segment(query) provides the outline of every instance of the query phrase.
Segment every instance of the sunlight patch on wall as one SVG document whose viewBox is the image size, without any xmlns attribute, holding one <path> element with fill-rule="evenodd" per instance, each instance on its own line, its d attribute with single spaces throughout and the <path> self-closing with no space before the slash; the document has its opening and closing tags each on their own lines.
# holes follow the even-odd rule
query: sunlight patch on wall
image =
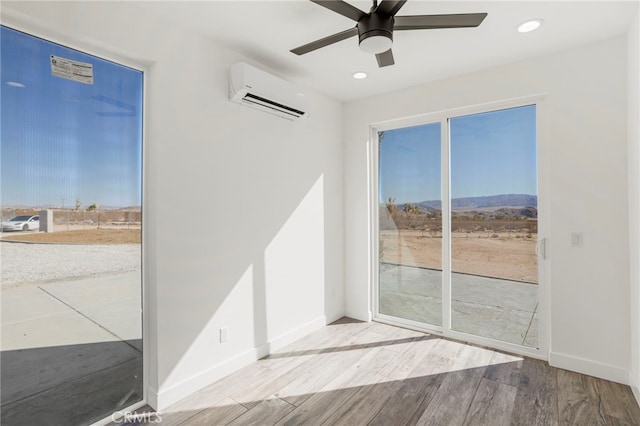
<svg viewBox="0 0 640 426">
<path fill-rule="evenodd" d="M 324 314 L 324 269 L 325 265 L 324 192 L 323 174 L 316 181 L 265 250 L 265 263 L 266 301 L 267 306 L 277 308 L 269 311 L 267 332 L 270 339 L 278 336 L 288 330 L 291 323 L 304 323 Z"/>
</svg>

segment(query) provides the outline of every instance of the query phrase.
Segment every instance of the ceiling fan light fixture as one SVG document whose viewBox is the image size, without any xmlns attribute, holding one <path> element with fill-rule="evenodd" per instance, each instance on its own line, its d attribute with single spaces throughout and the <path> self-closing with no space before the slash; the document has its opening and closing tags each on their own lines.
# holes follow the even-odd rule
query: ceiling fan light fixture
<svg viewBox="0 0 640 426">
<path fill-rule="evenodd" d="M 357 26 L 359 38 L 359 45 L 360 49 L 369 54 L 379 54 L 387 51 L 392 48 L 393 40 L 394 19 L 392 16 L 380 15 L 376 13 L 372 13 L 359 21 Z"/>
<path fill-rule="evenodd" d="M 377 54 L 385 52 L 392 48 L 392 39 L 386 34 L 381 34 L 377 35 L 372 35 L 361 39 L 359 45 L 360 49 L 367 53 L 372 54 Z"/>
<path fill-rule="evenodd" d="M 374 54 L 379 68 L 394 65 L 395 61 L 392 49 L 394 31 L 455 28 L 469 28 L 478 27 L 488 15 L 487 13 L 466 13 L 427 15 L 395 16 L 408 0 L 373 0 L 373 5 L 368 13 L 343 0 L 310 0 L 314 3 L 351 20 L 356 22 L 355 26 L 348 29 L 308 43 L 290 50 L 291 54 L 303 55 L 358 35 L 360 49 L 369 54 Z"/>
<path fill-rule="evenodd" d="M 537 19 L 531 19 L 526 21 L 522 23 L 518 26 L 518 32 L 523 33 L 525 33 L 533 31 L 539 28 L 544 22 L 545 21 L 539 18 L 535 18 Z"/>
</svg>

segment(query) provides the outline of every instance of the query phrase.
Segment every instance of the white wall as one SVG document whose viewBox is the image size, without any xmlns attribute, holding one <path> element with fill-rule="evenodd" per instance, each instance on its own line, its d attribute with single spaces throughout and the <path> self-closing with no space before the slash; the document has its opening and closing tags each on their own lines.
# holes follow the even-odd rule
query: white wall
<svg viewBox="0 0 640 426">
<path fill-rule="evenodd" d="M 639 6 L 627 37 L 628 63 L 628 119 L 629 197 L 630 275 L 631 327 L 631 360 L 630 383 L 634 391 L 636 398 L 640 404 L 640 6 Z"/>
<path fill-rule="evenodd" d="M 308 91 L 311 118 L 292 122 L 228 101 L 227 69 L 234 61 L 249 60 L 206 39 L 165 24 L 151 13 L 122 2 L 3 3 L 3 17 L 45 36 L 88 50 L 148 64 L 146 95 L 145 240 L 146 278 L 149 290 L 147 310 L 151 315 L 151 327 L 145 339 L 151 357 L 149 402 L 159 409 L 297 337 L 340 317 L 343 311 L 342 105 L 320 94 Z M 229 327 L 230 342 L 218 343 L 219 327 Z"/>
<path fill-rule="evenodd" d="M 548 152 L 541 160 L 549 190 L 547 201 L 550 207 L 548 249 L 550 269 L 551 323 L 550 361 L 555 365 L 622 382 L 627 382 L 630 360 L 628 217 L 627 194 L 627 158 L 626 39 L 622 37 L 584 47 L 427 84 L 345 104 L 345 249 L 346 315 L 366 320 L 371 317 L 369 305 L 369 245 L 367 159 L 368 124 L 376 122 L 449 109 L 546 93 L 547 140 L 542 142 Z M 584 247 L 570 247 L 570 234 L 575 231 L 584 233 Z"/>
</svg>

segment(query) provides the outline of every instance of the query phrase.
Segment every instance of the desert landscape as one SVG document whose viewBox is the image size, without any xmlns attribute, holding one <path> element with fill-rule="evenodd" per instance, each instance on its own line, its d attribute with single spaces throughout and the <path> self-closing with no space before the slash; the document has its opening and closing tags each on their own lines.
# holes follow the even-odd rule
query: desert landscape
<svg viewBox="0 0 640 426">
<path fill-rule="evenodd" d="M 72 281 L 77 279 L 139 271 L 141 266 L 141 211 L 119 209 L 92 211 L 53 209 L 54 217 L 54 232 L 22 231 L 17 232 L 7 231 L 0 233 L 0 247 L 3 276 L 2 289 L 17 287 L 35 283 Z M 41 209 L 37 208 L 3 208 L 1 217 L 5 220 L 17 215 L 38 215 Z M 36 244 L 15 244 L 12 242 Z"/>
<path fill-rule="evenodd" d="M 453 232 L 452 237 L 451 255 L 452 259 L 452 271 L 469 274 L 478 275 L 532 283 L 537 283 L 537 257 L 535 253 L 536 240 L 532 238 L 519 238 L 515 235 L 507 233 L 492 233 L 488 238 L 485 232 L 480 234 Z M 380 261 L 384 263 L 421 267 L 431 269 L 442 269 L 442 238 L 435 236 L 423 236 L 421 231 L 411 230 L 399 230 L 395 231 L 383 230 L 380 234 L 381 256 Z"/>
<path fill-rule="evenodd" d="M 54 225 L 54 232 L 46 233 L 31 232 L 25 233 L 3 232 L 0 237 L 5 240 L 52 243 L 91 244 L 141 244 L 141 225 L 142 215 L 139 207 L 116 209 L 91 210 L 81 209 L 53 209 Z M 39 215 L 40 208 L 2 208 L 2 221 L 18 215 Z"/>
<path fill-rule="evenodd" d="M 49 233 L 30 233 L 17 235 L 9 233 L 5 233 L 2 238 L 5 240 L 26 242 L 41 243 L 74 244 L 140 244 L 141 240 L 141 229 L 98 229 L 74 230 Z"/>
<path fill-rule="evenodd" d="M 536 247 L 537 239 L 537 201 L 534 196 L 516 195 L 490 196 L 452 200 L 451 237 L 451 249 L 452 271 L 462 273 L 533 283 L 538 283 Z M 400 265 L 442 270 L 442 216 L 439 202 L 433 201 L 411 204 L 397 204 L 390 201 L 380 207 L 379 253 L 382 265 Z M 141 240 L 141 211 L 138 206 L 111 210 L 54 209 L 54 233 L 31 233 L 19 235 L 8 232 L 2 233 L 2 238 L 23 241 L 51 243 L 100 244 L 139 244 Z M 3 221 L 15 215 L 38 214 L 39 209 L 17 208 L 4 209 L 2 213 Z"/>
<path fill-rule="evenodd" d="M 508 196 L 482 197 L 452 200 L 451 237 L 451 250 L 452 272 L 456 272 L 531 283 L 538 283 L 536 246 L 537 242 L 537 212 L 535 200 L 524 198 L 532 196 Z M 442 269 L 442 214 L 437 202 L 427 202 L 412 204 L 397 204 L 389 202 L 380 207 L 379 255 L 381 264 L 412 266 L 433 269 Z M 518 206 L 514 204 L 524 201 L 530 205 Z"/>
</svg>

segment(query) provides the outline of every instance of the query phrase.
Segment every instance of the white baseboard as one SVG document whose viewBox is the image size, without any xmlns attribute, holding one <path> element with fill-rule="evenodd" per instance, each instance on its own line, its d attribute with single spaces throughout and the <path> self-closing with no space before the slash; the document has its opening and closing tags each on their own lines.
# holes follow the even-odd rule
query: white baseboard
<svg viewBox="0 0 640 426">
<path fill-rule="evenodd" d="M 327 324 L 330 324 L 346 316 L 345 315 L 344 313 L 338 313 L 340 314 L 335 314 L 326 317 Z"/>
<path fill-rule="evenodd" d="M 612 365 L 601 363 L 586 359 L 553 352 L 552 352 L 549 355 L 549 364 L 554 367 L 560 368 L 604 379 L 623 384 L 629 385 L 629 374 L 628 370 Z"/>
<path fill-rule="evenodd" d="M 256 348 L 249 349 L 202 372 L 160 391 L 149 389 L 147 398 L 149 404 L 160 412 L 181 399 L 205 387 L 283 347 L 326 325 L 327 321 L 326 316 L 321 316 L 301 326 L 283 334 Z"/>
<path fill-rule="evenodd" d="M 277 350 L 327 325 L 328 324 L 326 316 L 321 316 L 297 328 L 272 339 L 265 345 L 261 345 L 267 350 L 263 356 L 265 356 L 272 352 Z"/>
<path fill-rule="evenodd" d="M 147 404 L 155 410 L 157 410 L 158 404 L 158 390 L 149 386 L 147 389 Z"/>
<path fill-rule="evenodd" d="M 368 322 L 372 321 L 373 318 L 372 311 L 368 310 L 366 311 L 361 312 L 357 312 L 349 311 L 345 312 L 344 316 L 354 319 L 359 321 Z"/>
<path fill-rule="evenodd" d="M 157 410 L 162 411 L 174 403 L 187 396 L 230 374 L 260 358 L 258 349 L 252 348 L 232 358 L 218 364 L 198 374 L 188 378 L 174 385 L 159 391 L 152 389 L 149 390 L 149 404 Z"/>
<path fill-rule="evenodd" d="M 640 406 L 640 388 L 636 386 L 631 386 L 632 391 L 634 395 L 639 406 Z"/>
</svg>

